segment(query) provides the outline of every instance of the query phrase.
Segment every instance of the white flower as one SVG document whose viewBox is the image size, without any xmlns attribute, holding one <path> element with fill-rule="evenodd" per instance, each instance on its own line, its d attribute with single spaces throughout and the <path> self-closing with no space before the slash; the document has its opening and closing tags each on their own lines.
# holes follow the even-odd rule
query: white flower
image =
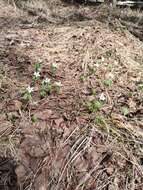
<svg viewBox="0 0 143 190">
<path fill-rule="evenodd" d="M 39 71 L 36 73 L 39 73 L 40 76 L 40 73 L 39 72 L 41 72 L 41 68 L 36 69 Z"/>
<path fill-rule="evenodd" d="M 39 58 L 38 63 L 42 63 L 43 61 L 44 60 L 40 59 Z"/>
<path fill-rule="evenodd" d="M 103 63 L 105 59 L 104 58 L 103 56 L 101 59 L 101 60 Z"/>
<path fill-rule="evenodd" d="M 29 86 L 25 89 L 30 93 L 32 93 L 34 90 L 34 88 Z"/>
<path fill-rule="evenodd" d="M 34 101 L 31 103 L 34 105 L 38 105 L 38 102 Z"/>
<path fill-rule="evenodd" d="M 101 64 L 97 63 L 94 65 L 98 68 L 100 65 Z"/>
<path fill-rule="evenodd" d="M 53 68 L 58 68 L 58 65 L 54 63 L 52 65 Z"/>
<path fill-rule="evenodd" d="M 61 82 L 55 82 L 55 86 L 60 87 L 62 86 Z"/>
<path fill-rule="evenodd" d="M 100 97 L 99 95 L 99 100 L 101 101 L 105 101 L 106 99 L 106 95 L 105 97 L 104 93 L 101 93 Z"/>
<path fill-rule="evenodd" d="M 48 83 L 49 84 L 51 80 L 49 78 L 45 78 L 42 82 L 43 83 Z"/>
<path fill-rule="evenodd" d="M 40 73 L 38 72 L 34 72 L 34 76 L 37 78 L 40 77 Z"/>
</svg>

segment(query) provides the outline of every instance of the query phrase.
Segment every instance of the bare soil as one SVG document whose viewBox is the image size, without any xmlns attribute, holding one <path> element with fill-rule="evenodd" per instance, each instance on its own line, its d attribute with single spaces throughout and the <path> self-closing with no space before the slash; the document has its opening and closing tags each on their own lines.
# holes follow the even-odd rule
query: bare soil
<svg viewBox="0 0 143 190">
<path fill-rule="evenodd" d="M 136 10 L 120 9 L 114 10 L 106 5 L 102 5 L 97 7 L 66 4 L 57 0 L 53 3 L 47 3 L 40 1 L 40 4 L 32 3 L 28 3 L 15 5 L 11 5 L 1 1 L 0 6 L 0 122 L 0 189 L 21 190 L 92 190 L 142 190 L 143 178 L 143 43 L 142 12 Z M 32 101 L 28 102 L 23 102 L 22 93 L 28 85 L 32 85 L 32 81 L 35 65 L 39 60 L 42 61 L 41 76 L 32 93 Z M 60 81 L 62 85 L 59 93 L 53 92 L 41 99 L 39 92 L 41 81 L 45 76 L 51 79 L 52 83 Z M 58 64 L 57 73 L 53 76 L 50 68 L 53 63 Z M 94 101 L 102 104 L 100 108 L 93 110 L 91 108 Z M 105 100 L 101 100 L 101 95 L 104 95 Z M 131 15 L 135 19 L 130 19 Z"/>
</svg>

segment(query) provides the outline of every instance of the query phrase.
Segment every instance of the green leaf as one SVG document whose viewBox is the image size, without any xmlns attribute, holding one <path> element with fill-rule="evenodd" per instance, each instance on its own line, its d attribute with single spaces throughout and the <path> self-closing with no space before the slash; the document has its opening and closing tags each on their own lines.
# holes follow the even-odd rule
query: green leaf
<svg viewBox="0 0 143 190">
<path fill-rule="evenodd" d="M 88 110 L 92 113 L 92 112 L 96 112 L 100 110 L 102 106 L 102 103 L 99 101 L 93 100 L 89 102 L 87 102 L 87 106 Z"/>
<path fill-rule="evenodd" d="M 35 71 L 37 72 L 41 69 L 42 63 L 43 62 L 39 62 L 35 64 Z"/>
<path fill-rule="evenodd" d="M 106 79 L 108 80 L 104 80 L 104 85 L 108 87 L 110 87 L 112 84 L 112 80 L 110 79 Z"/>
<path fill-rule="evenodd" d="M 86 77 L 83 75 L 80 76 L 80 81 L 83 82 L 85 81 Z"/>
<path fill-rule="evenodd" d="M 122 110 L 121 110 L 123 115 L 126 116 L 129 114 L 129 109 L 127 107 L 123 107 Z"/>
<path fill-rule="evenodd" d="M 138 87 L 139 89 L 139 90 L 143 91 L 143 83 L 141 85 L 140 83 Z"/>
<path fill-rule="evenodd" d="M 96 115 L 95 122 L 97 125 L 105 125 L 106 122 L 105 121 L 104 117 L 98 115 L 97 117 Z"/>
<path fill-rule="evenodd" d="M 45 90 L 43 89 L 41 89 L 40 94 L 41 98 L 47 97 L 46 96 L 47 94 Z"/>
<path fill-rule="evenodd" d="M 38 120 L 36 116 L 34 115 L 32 115 L 31 120 L 33 123 L 36 123 Z"/>
</svg>

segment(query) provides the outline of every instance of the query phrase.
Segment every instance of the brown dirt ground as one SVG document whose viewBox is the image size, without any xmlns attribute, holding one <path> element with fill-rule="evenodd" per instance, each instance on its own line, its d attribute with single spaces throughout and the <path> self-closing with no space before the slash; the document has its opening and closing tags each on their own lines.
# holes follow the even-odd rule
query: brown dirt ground
<svg viewBox="0 0 143 190">
<path fill-rule="evenodd" d="M 0 165 L 0 189 L 9 188 L 7 189 L 48 190 L 128 190 L 142 190 L 143 178 L 143 59 L 143 46 L 141 35 L 137 38 L 130 33 L 131 28 L 124 24 L 126 19 L 133 15 L 137 15 L 140 19 L 143 13 L 129 10 L 128 14 L 119 10 L 115 11 L 105 6 L 95 7 L 89 6 L 71 5 L 55 2 L 57 5 L 54 10 L 53 4 L 47 5 L 40 5 L 43 8 L 38 10 L 35 4 L 25 4 L 22 9 L 6 4 L 1 1 L 0 6 L 0 125 L 0 150 L 1 154 Z M 41 80 L 46 76 L 53 82 L 59 81 L 63 84 L 59 93 L 52 92 L 52 94 L 41 99 L 39 95 L 39 90 L 40 82 L 37 82 L 36 86 L 32 94 L 33 98 L 31 102 L 27 103 L 23 102 L 21 93 L 27 86 L 31 84 L 34 71 L 34 64 L 42 59 Z M 102 93 L 104 94 L 106 100 L 99 110 L 92 112 L 86 105 L 99 100 Z M 55 76 L 53 77 L 49 67 L 54 63 L 58 64 L 58 68 Z M 124 107 L 128 107 L 126 116 L 121 112 Z M 104 83 L 108 81 L 112 81 L 111 86 Z M 6 167 L 2 162 L 6 160 Z M 34 116 L 37 121 L 32 121 Z M 118 20 L 119 14 L 122 19 Z M 13 159 L 10 163 L 8 158 Z M 8 164 L 14 162 L 13 166 Z M 7 167 L 13 169 L 9 171 Z M 11 176 L 6 178 L 7 174 Z M 140 29 L 139 23 L 137 28 Z"/>
</svg>

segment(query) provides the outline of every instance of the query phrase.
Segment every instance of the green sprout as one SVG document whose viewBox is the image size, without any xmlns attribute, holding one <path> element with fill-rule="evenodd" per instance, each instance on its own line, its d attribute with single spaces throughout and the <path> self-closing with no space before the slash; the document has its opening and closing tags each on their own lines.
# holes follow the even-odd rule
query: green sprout
<svg viewBox="0 0 143 190">
<path fill-rule="evenodd" d="M 42 61 L 41 61 L 35 64 L 35 72 L 37 72 L 37 73 L 41 71 Z"/>
<path fill-rule="evenodd" d="M 106 122 L 103 116 L 101 116 L 97 115 L 95 119 L 95 123 L 100 126 L 103 125 L 105 125 Z"/>
<path fill-rule="evenodd" d="M 58 65 L 54 63 L 51 65 L 51 71 L 52 75 L 55 75 L 58 68 Z"/>
<path fill-rule="evenodd" d="M 108 80 L 104 80 L 104 85 L 108 87 L 112 87 L 111 86 L 113 82 L 111 79 L 106 79 Z"/>
<path fill-rule="evenodd" d="M 86 77 L 83 75 L 80 76 L 80 81 L 83 82 L 86 80 Z"/>
<path fill-rule="evenodd" d="M 129 113 L 129 109 L 126 107 L 122 107 L 121 111 L 124 116 L 127 116 Z"/>
<path fill-rule="evenodd" d="M 40 73 L 38 72 L 34 72 L 34 76 L 33 79 L 34 81 L 39 80 L 40 76 Z"/>
<path fill-rule="evenodd" d="M 89 72 L 89 76 L 95 74 L 96 70 L 93 66 L 88 66 Z"/>
<path fill-rule="evenodd" d="M 35 70 L 33 78 L 34 81 L 39 80 L 40 76 L 40 74 L 42 62 L 39 62 L 35 64 Z"/>
<path fill-rule="evenodd" d="M 38 120 L 36 116 L 34 115 L 32 115 L 31 119 L 32 123 L 36 123 Z"/>
<path fill-rule="evenodd" d="M 42 83 L 40 93 L 40 95 L 42 98 L 47 97 L 45 96 L 51 94 L 52 87 L 50 79 L 47 78 L 43 80 Z"/>
<path fill-rule="evenodd" d="M 108 64 L 108 69 L 111 71 L 113 69 L 113 65 L 112 64 Z"/>
<path fill-rule="evenodd" d="M 96 91 L 93 87 L 91 90 L 91 93 L 94 97 L 96 95 Z"/>
<path fill-rule="evenodd" d="M 102 105 L 102 102 L 94 100 L 87 102 L 87 107 L 90 113 L 91 111 L 91 113 L 99 111 L 102 107 L 103 103 Z"/>
<path fill-rule="evenodd" d="M 143 91 L 143 83 L 142 83 L 138 85 L 139 90 Z"/>
<path fill-rule="evenodd" d="M 32 93 L 34 90 L 34 88 L 29 86 L 26 88 L 26 90 L 23 95 L 23 99 L 27 101 L 33 100 L 32 99 Z"/>
<path fill-rule="evenodd" d="M 54 84 L 55 90 L 58 94 L 59 93 L 62 86 L 61 82 L 55 82 Z"/>
</svg>

